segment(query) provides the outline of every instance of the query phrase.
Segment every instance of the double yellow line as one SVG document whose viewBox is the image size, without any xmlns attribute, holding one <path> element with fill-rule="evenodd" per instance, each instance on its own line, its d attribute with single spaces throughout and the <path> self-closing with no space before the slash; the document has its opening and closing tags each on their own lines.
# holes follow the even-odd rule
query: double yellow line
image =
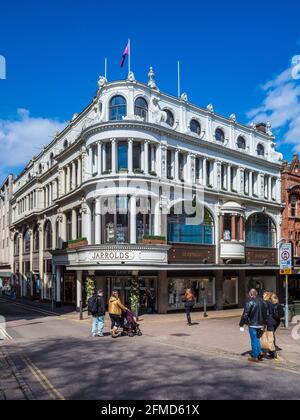
<svg viewBox="0 0 300 420">
<path fill-rule="evenodd" d="M 48 394 L 52 400 L 65 400 L 64 396 L 53 386 L 47 378 L 35 364 L 26 356 L 21 356 L 21 357 L 23 361 L 30 371 L 34 377 Z"/>
</svg>

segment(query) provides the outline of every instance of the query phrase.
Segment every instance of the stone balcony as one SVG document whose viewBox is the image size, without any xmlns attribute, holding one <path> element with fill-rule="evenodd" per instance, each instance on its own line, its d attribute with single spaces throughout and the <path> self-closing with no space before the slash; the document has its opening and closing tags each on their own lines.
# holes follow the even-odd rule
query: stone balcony
<svg viewBox="0 0 300 420">
<path fill-rule="evenodd" d="M 245 243 L 241 241 L 221 241 L 220 246 L 220 258 L 223 259 L 240 260 L 244 260 L 245 258 Z"/>
</svg>

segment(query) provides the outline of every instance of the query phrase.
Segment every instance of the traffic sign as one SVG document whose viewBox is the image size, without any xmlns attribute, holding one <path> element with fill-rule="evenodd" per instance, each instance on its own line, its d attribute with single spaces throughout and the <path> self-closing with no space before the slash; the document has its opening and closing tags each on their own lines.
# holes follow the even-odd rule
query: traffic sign
<svg viewBox="0 0 300 420">
<path fill-rule="evenodd" d="M 292 244 L 288 243 L 285 243 L 284 245 L 283 243 L 280 249 L 280 270 L 283 271 L 289 271 L 289 274 L 291 274 L 293 266 L 292 257 Z M 287 274 L 286 274 L 284 275 L 289 275 Z"/>
</svg>

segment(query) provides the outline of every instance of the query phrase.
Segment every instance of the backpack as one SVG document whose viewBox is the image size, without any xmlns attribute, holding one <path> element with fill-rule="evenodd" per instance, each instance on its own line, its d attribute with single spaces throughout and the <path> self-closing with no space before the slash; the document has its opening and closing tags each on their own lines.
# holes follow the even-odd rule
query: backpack
<svg viewBox="0 0 300 420">
<path fill-rule="evenodd" d="M 97 315 L 98 311 L 98 296 L 92 296 L 88 301 L 88 310 L 89 314 L 93 315 Z"/>
<path fill-rule="evenodd" d="M 277 320 L 280 320 L 285 317 L 285 313 L 283 308 L 282 305 L 278 304 L 276 306 L 275 304 L 274 311 L 274 315 Z"/>
</svg>

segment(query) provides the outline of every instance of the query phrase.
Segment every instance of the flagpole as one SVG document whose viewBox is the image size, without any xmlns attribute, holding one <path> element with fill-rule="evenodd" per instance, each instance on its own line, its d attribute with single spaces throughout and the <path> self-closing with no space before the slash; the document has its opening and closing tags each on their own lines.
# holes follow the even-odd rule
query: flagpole
<svg viewBox="0 0 300 420">
<path fill-rule="evenodd" d="M 181 79 L 180 75 L 181 77 L 180 70 L 181 70 L 180 67 L 180 61 L 178 61 L 178 98 L 180 98 L 181 94 Z"/>
<path fill-rule="evenodd" d="M 107 58 L 105 58 L 105 78 L 107 81 Z"/>
<path fill-rule="evenodd" d="M 131 41 L 129 38 L 128 42 L 129 48 L 129 53 L 128 62 L 129 72 L 128 74 L 132 73 L 131 72 Z"/>
</svg>

